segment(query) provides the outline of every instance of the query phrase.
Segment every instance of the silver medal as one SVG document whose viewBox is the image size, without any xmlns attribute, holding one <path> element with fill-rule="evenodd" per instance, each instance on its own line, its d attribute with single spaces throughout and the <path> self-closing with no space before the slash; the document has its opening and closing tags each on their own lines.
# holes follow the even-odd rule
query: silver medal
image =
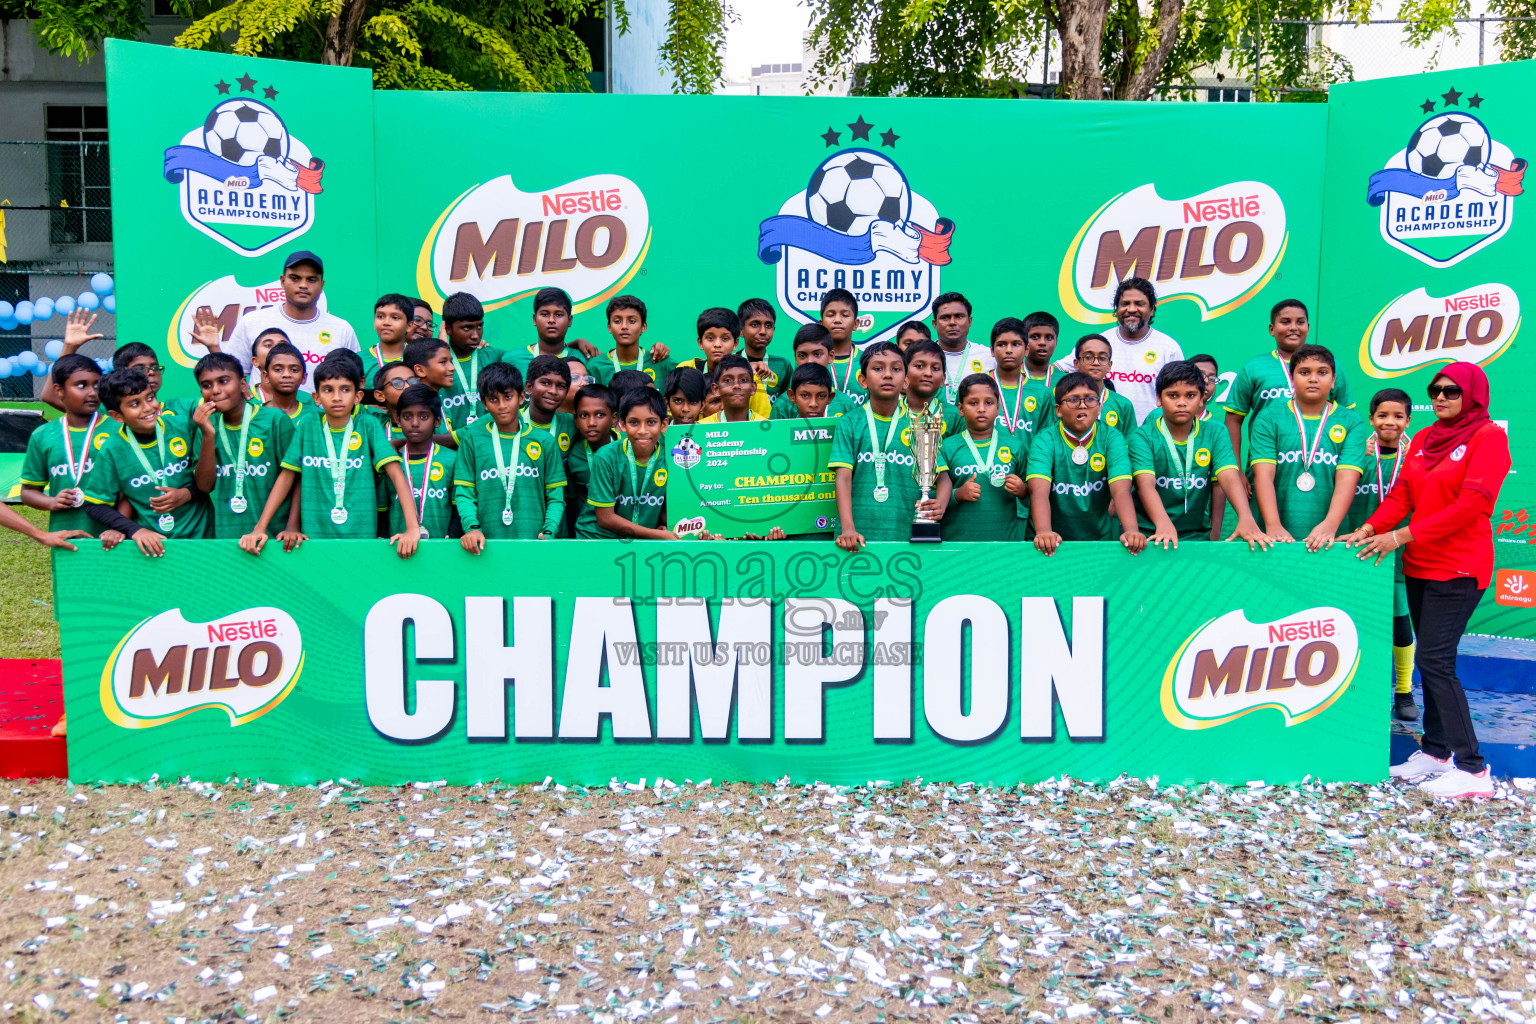
<svg viewBox="0 0 1536 1024">
<path fill-rule="evenodd" d="M 509 508 L 503 510 L 501 517 L 504 526 L 511 526 L 514 520 L 513 511 Z"/>
<path fill-rule="evenodd" d="M 159 516 L 157 521 L 159 528 L 162 533 L 168 533 L 174 528 L 175 518 L 171 513 L 166 513 Z"/>
<path fill-rule="evenodd" d="M 1002 466 L 994 467 L 991 473 L 991 484 L 995 487 L 1003 487 L 1006 481 L 1007 471 Z"/>
<path fill-rule="evenodd" d="M 1295 482 L 1298 489 L 1304 492 L 1309 492 L 1314 489 L 1316 482 L 1314 476 L 1309 472 L 1303 472 L 1297 477 Z"/>
<path fill-rule="evenodd" d="M 347 508 L 337 506 L 332 509 L 330 515 L 333 522 L 337 525 L 342 525 L 346 523 L 348 516 Z"/>
<path fill-rule="evenodd" d="M 229 501 L 229 507 L 232 513 L 237 514 L 242 514 L 246 512 L 248 505 L 247 498 L 237 495 L 231 497 Z"/>
<path fill-rule="evenodd" d="M 419 532 L 420 539 L 424 540 L 431 538 L 428 529 L 424 527 L 420 527 Z"/>
<path fill-rule="evenodd" d="M 887 501 L 889 496 L 889 489 L 884 486 L 878 486 L 873 489 L 872 494 L 873 499 L 877 502 L 883 503 Z"/>
<path fill-rule="evenodd" d="M 85 503 L 85 499 L 83 493 L 79 488 L 75 488 L 70 502 L 71 506 L 76 508 L 80 507 Z"/>
<path fill-rule="evenodd" d="M 1086 447 L 1078 446 L 1073 449 L 1071 457 L 1072 462 L 1077 465 L 1081 465 L 1086 464 L 1089 460 L 1089 453 Z"/>
</svg>

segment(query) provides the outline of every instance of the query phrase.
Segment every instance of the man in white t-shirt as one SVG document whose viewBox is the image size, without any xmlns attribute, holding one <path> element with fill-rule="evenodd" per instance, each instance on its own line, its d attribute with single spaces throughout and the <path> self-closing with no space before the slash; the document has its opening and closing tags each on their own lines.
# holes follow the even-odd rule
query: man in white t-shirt
<svg viewBox="0 0 1536 1024">
<path fill-rule="evenodd" d="M 944 353 L 946 373 L 945 397 L 951 404 L 955 402 L 959 384 L 965 377 L 973 373 L 986 373 L 996 368 L 990 346 L 969 342 L 968 332 L 972 322 L 972 305 L 960 292 L 946 292 L 936 298 L 931 309 L 935 338 Z"/>
<path fill-rule="evenodd" d="M 240 362 L 245 372 L 250 375 L 253 341 L 265 331 L 275 328 L 282 330 L 303 355 L 307 371 L 311 370 L 330 352 L 340 349 L 360 352 L 360 346 L 354 330 L 345 320 L 318 308 L 324 285 L 322 260 L 312 252 L 301 249 L 286 256 L 280 283 L 286 296 L 282 303 L 255 309 L 240 318 L 221 349 Z M 312 390 L 307 372 L 302 390 Z"/>
<path fill-rule="evenodd" d="M 1158 373 L 1166 364 L 1184 359 L 1180 345 L 1175 340 L 1152 327 L 1157 301 L 1154 285 L 1144 278 L 1131 277 L 1121 282 L 1116 289 L 1114 305 L 1117 326 L 1103 333 L 1112 348 L 1112 368 L 1107 379 L 1113 382 L 1115 390 L 1134 404 L 1139 424 L 1159 405 L 1155 384 Z M 1067 372 L 1073 371 L 1073 358 L 1069 356 L 1055 364 Z"/>
</svg>

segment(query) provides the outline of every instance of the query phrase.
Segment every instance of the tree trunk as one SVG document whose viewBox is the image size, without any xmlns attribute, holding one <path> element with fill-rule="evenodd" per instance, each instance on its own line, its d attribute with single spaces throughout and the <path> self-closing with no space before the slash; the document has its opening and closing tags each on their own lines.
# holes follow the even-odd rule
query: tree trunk
<svg viewBox="0 0 1536 1024">
<path fill-rule="evenodd" d="M 340 9 L 330 20 L 326 29 L 321 64 L 335 66 L 351 66 L 357 38 L 366 9 L 367 0 L 343 0 Z"/>
<path fill-rule="evenodd" d="M 1059 31 L 1062 53 L 1062 71 L 1057 96 L 1075 99 L 1100 99 L 1104 95 L 1101 57 L 1104 29 L 1108 8 L 1108 0 L 1060 0 Z"/>
<path fill-rule="evenodd" d="M 1179 26 L 1186 0 L 1158 0 L 1155 30 L 1156 43 L 1140 67 L 1136 69 L 1125 90 L 1124 98 L 1128 100 L 1147 100 L 1162 74 L 1165 63 L 1178 38 Z"/>
</svg>

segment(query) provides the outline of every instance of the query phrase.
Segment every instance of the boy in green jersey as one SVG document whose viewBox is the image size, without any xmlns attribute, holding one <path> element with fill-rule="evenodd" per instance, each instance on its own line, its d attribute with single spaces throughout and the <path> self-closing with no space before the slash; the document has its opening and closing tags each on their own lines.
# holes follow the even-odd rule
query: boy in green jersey
<svg viewBox="0 0 1536 1024">
<path fill-rule="evenodd" d="M 290 515 L 289 529 L 277 534 L 287 552 L 312 536 L 318 539 L 374 539 L 377 534 L 376 474 L 386 474 L 405 513 L 405 530 L 389 539 L 402 559 L 412 556 L 419 541 L 419 521 L 398 456 L 375 419 L 356 414 L 356 398 L 362 384 L 359 362 L 339 352 L 324 357 L 313 373 L 315 399 L 322 415 L 302 417 L 281 462 L 282 469 L 253 531 L 240 539 L 241 548 L 258 556 L 267 542 L 269 525 L 302 477 L 297 515 Z"/>
<path fill-rule="evenodd" d="M 1023 386 L 1022 409 L 1018 409 L 1018 396 L 1010 396 L 1004 391 L 1004 402 L 1011 401 L 1016 404 L 1007 406 L 1010 411 L 1017 410 L 1011 417 L 1016 421 L 1010 429 L 1032 435 L 1051 417 L 1055 404 L 1053 381 L 1055 370 L 1053 362 L 1059 335 L 1059 323 L 1053 315 L 1043 311 L 1029 313 L 1022 321 L 1023 337 Z"/>
<path fill-rule="evenodd" d="M 991 377 L 997 387 L 999 402 L 997 424 L 1007 431 L 1032 434 L 1034 428 L 1033 413 L 1039 406 L 1038 401 L 1031 403 L 1032 408 L 1026 412 L 1025 405 L 1027 376 L 1023 370 L 1026 352 L 1023 321 L 1015 317 L 1003 317 L 992 326 L 990 341 L 994 364 Z"/>
<path fill-rule="evenodd" d="M 437 442 L 435 433 L 441 414 L 441 402 L 436 392 L 425 384 L 413 384 L 399 398 L 394 410 L 404 442 L 402 450 L 402 467 L 415 507 L 421 540 L 458 536 L 454 517 L 454 477 L 457 459 L 456 450 Z M 388 503 L 388 536 L 403 533 L 407 527 L 404 510 L 397 500 Z"/>
<path fill-rule="evenodd" d="M 742 355 L 749 360 L 759 381 L 759 389 L 771 399 L 783 393 L 787 388 L 792 366 L 781 356 L 768 353 L 776 328 L 776 313 L 771 303 L 761 298 L 751 298 L 741 303 L 736 312 L 739 324 L 742 343 Z"/>
<path fill-rule="evenodd" d="M 373 344 L 365 347 L 361 353 L 365 381 L 370 381 L 384 365 L 401 360 L 408 341 L 415 308 L 413 298 L 397 293 L 382 295 L 375 303 L 373 325 L 377 341 Z M 255 358 L 253 345 L 253 363 Z"/>
<path fill-rule="evenodd" d="M 795 370 L 808 364 L 818 364 L 829 369 L 827 378 L 831 379 L 830 335 L 819 322 L 800 326 L 792 343 Z M 786 381 L 784 393 L 773 400 L 769 419 L 797 418 L 800 414 L 795 403 L 788 393 L 789 387 Z M 838 390 L 834 381 L 831 394 L 824 415 L 839 416 L 856 409 L 858 405 L 845 393 Z"/>
<path fill-rule="evenodd" d="M 587 363 L 597 383 L 607 386 L 615 374 L 622 370 L 634 370 L 645 374 L 652 387 L 659 387 L 675 364 L 669 359 L 654 361 L 648 359 L 643 337 L 647 329 L 647 308 L 644 302 L 634 295 L 619 295 L 610 300 L 606 308 L 607 328 L 614 345 L 607 353 L 598 355 Z"/>
<path fill-rule="evenodd" d="M 214 539 L 237 539 L 251 532 L 281 471 L 280 461 L 295 432 L 294 421 L 276 409 L 251 404 L 240 362 L 227 354 L 216 351 L 201 358 L 193 369 L 203 400 L 191 419 L 197 427 L 195 475 L 198 488 L 210 496 Z M 282 528 L 286 528 L 289 508 L 280 506 L 275 517 Z"/>
<path fill-rule="evenodd" d="M 91 468 L 94 454 L 113 430 L 113 420 L 100 414 L 98 389 L 101 373 L 96 363 L 88 357 L 72 354 L 60 356 L 51 370 L 51 380 L 65 415 L 36 429 L 29 435 L 20 475 L 21 499 L 26 506 L 49 512 L 48 530 L 83 530 L 93 536 L 102 531 L 85 510 L 85 497 L 80 483 Z"/>
<path fill-rule="evenodd" d="M 1135 406 L 1130 400 L 1112 389 L 1107 380 L 1112 364 L 1112 349 L 1107 339 L 1101 334 L 1089 334 L 1079 339 L 1075 347 L 1075 370 L 1095 379 L 1100 389 L 1100 404 L 1099 419 L 1108 427 L 1119 432 L 1123 438 L 1128 440 L 1138 427 Z"/>
<path fill-rule="evenodd" d="M 521 413 L 524 424 L 532 427 L 535 435 L 543 438 L 555 448 L 555 455 L 563 460 L 570 448 L 576 433 L 573 416 L 558 411 L 570 387 L 570 372 L 566 361 L 555 357 L 539 356 L 530 363 L 525 376 L 526 402 Z"/>
<path fill-rule="evenodd" d="M 943 350 L 936 342 L 919 340 L 911 343 L 903 354 L 906 363 L 904 404 L 910 419 L 921 420 L 930 408 L 933 414 L 942 419 L 944 426 L 943 437 L 951 437 L 961 429 L 961 420 L 957 409 L 946 397 L 946 364 Z"/>
<path fill-rule="evenodd" d="M 1328 399 L 1335 385 L 1334 355 L 1323 346 L 1303 345 L 1292 354 L 1288 368 L 1296 398 L 1269 403 L 1256 417 L 1251 429 L 1249 462 L 1254 493 L 1269 537 L 1283 544 L 1303 537 L 1309 551 L 1330 547 L 1345 522 L 1362 470 L 1369 429 L 1355 412 Z"/>
<path fill-rule="evenodd" d="M 721 407 L 719 413 L 701 418 L 700 423 L 748 422 L 767 418 L 752 408 L 753 399 L 759 396 L 761 389 L 761 382 L 747 358 L 733 353 L 723 356 L 715 370 L 711 384 L 712 391 L 720 397 Z"/>
<path fill-rule="evenodd" d="M 419 378 L 402 360 L 385 364 L 374 373 L 372 381 L 375 404 L 362 407 L 362 411 L 375 416 L 392 445 L 400 434 L 396 414 L 399 400 L 405 391 L 418 382 Z"/>
<path fill-rule="evenodd" d="M 898 327 L 895 342 L 898 348 L 904 353 L 914 341 L 923 340 L 933 340 L 931 328 L 922 320 L 910 320 L 903 323 Z"/>
<path fill-rule="evenodd" d="M 455 434 L 459 457 L 454 475 L 454 499 L 464 531 L 461 546 L 475 555 L 483 552 L 487 540 L 548 538 L 558 536 L 565 513 L 566 474 L 562 452 L 522 417 L 524 389 L 521 373 L 509 362 L 488 366 L 479 379 L 480 399 L 489 416 Z M 559 363 L 554 357 L 540 357 Z"/>
<path fill-rule="evenodd" d="M 575 521 L 585 506 L 590 480 L 590 462 L 597 452 L 617 439 L 616 421 L 617 399 L 610 388 L 593 384 L 582 387 L 577 393 L 574 401 L 576 438 L 566 456 L 567 491 L 564 536 L 574 536 Z"/>
<path fill-rule="evenodd" d="M 867 392 L 859 382 L 861 364 L 860 351 L 851 338 L 858 321 L 858 304 L 852 293 L 843 288 L 834 288 L 827 291 L 822 297 L 820 325 L 827 331 L 829 346 L 829 369 L 832 374 L 836 391 L 856 404 L 863 404 L 867 399 Z"/>
<path fill-rule="evenodd" d="M 670 424 L 683 425 L 696 423 L 702 415 L 704 403 L 708 395 L 708 385 L 703 375 L 693 366 L 682 366 L 676 368 L 667 375 L 662 390 Z M 622 399 L 622 394 L 615 389 L 615 400 Z"/>
<path fill-rule="evenodd" d="M 1118 430 L 1108 428 L 1100 418 L 1101 382 L 1083 372 L 1069 373 L 1056 383 L 1055 419 L 1031 440 L 1026 475 L 1036 548 L 1050 556 L 1063 541 L 1118 539 L 1134 555 L 1144 549 L 1147 542 L 1136 521 L 1131 493 L 1131 471 L 1125 442 Z M 1111 511 L 1120 524 L 1117 532 Z"/>
<path fill-rule="evenodd" d="M 161 554 L 163 539 L 202 539 L 209 527 L 208 503 L 194 481 L 193 440 L 197 430 L 189 416 L 163 409 L 147 376 L 139 369 L 119 369 L 105 375 L 98 386 L 101 405 L 117 425 L 92 457 L 92 466 L 81 482 L 86 501 L 91 504 L 90 518 L 131 538 L 145 554 Z M 131 523 L 115 511 L 120 496 L 129 500 L 135 521 Z"/>
<path fill-rule="evenodd" d="M 1254 357 L 1242 366 L 1226 396 L 1223 406 L 1225 421 L 1234 454 L 1242 457 L 1242 432 L 1245 421 L 1251 423 L 1271 404 L 1286 402 L 1294 397 L 1289 363 L 1298 349 L 1306 344 L 1310 331 L 1309 315 L 1306 305 L 1298 299 L 1284 299 L 1272 306 L 1269 333 L 1275 343 L 1272 351 Z M 1345 376 L 1336 372 L 1329 399 L 1348 409 L 1355 409 L 1355 400 Z"/>
<path fill-rule="evenodd" d="M 943 515 L 935 498 L 920 503 L 920 492 L 915 478 L 911 423 L 902 399 L 905 383 L 906 361 L 900 349 L 888 342 L 875 342 L 860 353 L 859 390 L 868 397 L 860 409 L 837 420 L 828 467 L 834 471 L 838 521 L 833 530 L 837 545 L 847 551 L 859 551 L 869 541 L 909 541 L 915 513 L 936 521 Z M 936 468 L 942 473 L 946 467 L 940 463 Z"/>
<path fill-rule="evenodd" d="M 1161 368 L 1155 383 L 1160 406 L 1132 436 L 1128 445 L 1140 526 L 1152 545 L 1176 548 L 1181 540 L 1204 540 L 1210 537 L 1208 512 L 1217 486 L 1240 495 L 1242 486 L 1239 471 L 1224 430 L 1198 416 L 1203 409 L 1204 379 L 1198 367 L 1190 361 L 1173 361 Z M 1238 526 L 1232 537 L 1247 540 L 1250 547 L 1266 548 L 1271 544 L 1242 503 L 1238 507 Z"/>
<path fill-rule="evenodd" d="M 295 421 L 305 414 L 316 412 L 313 395 L 301 389 L 307 374 L 303 356 L 297 347 L 287 342 L 278 342 L 268 349 L 265 358 L 263 373 L 266 397 L 262 405 L 275 409 Z"/>
<path fill-rule="evenodd" d="M 456 429 L 473 422 L 485 413 L 478 396 L 478 375 L 485 367 L 504 358 L 502 351 L 485 345 L 483 341 L 484 325 L 484 309 L 479 300 L 471 294 L 461 292 L 448 296 L 443 303 L 443 321 L 455 371 L 451 379 L 439 392 L 443 405 L 443 413 L 450 427 Z"/>
<path fill-rule="evenodd" d="M 665 526 L 664 493 L 667 472 L 657 451 L 666 425 L 666 407 L 659 393 L 646 389 L 632 389 L 621 398 L 618 409 L 623 439 L 600 449 L 591 460 L 587 505 L 576 522 L 576 536 L 585 539 L 610 539 L 626 537 L 638 539 L 675 540 L 678 536 Z"/>
<path fill-rule="evenodd" d="M 1024 481 L 1013 469 L 1027 462 L 1028 438 L 1005 429 L 999 421 L 999 390 L 996 380 L 987 374 L 973 373 L 962 379 L 956 391 L 964 429 L 942 441 L 938 461 L 947 468 L 938 478 L 937 500 L 944 513 L 941 523 L 943 541 L 1008 541 L 1017 536 L 1016 500 L 1026 494 Z"/>
<path fill-rule="evenodd" d="M 723 307 L 715 307 L 702 311 L 695 322 L 701 356 L 678 363 L 678 367 L 691 367 L 697 369 L 708 382 L 712 382 L 721 359 L 726 355 L 735 353 L 738 345 L 739 322 L 735 312 Z M 759 418 L 771 418 L 771 401 L 766 392 L 760 388 L 752 395 L 750 409 Z M 706 393 L 705 404 L 701 411 L 701 418 L 719 413 L 719 396 L 711 390 Z"/>
<path fill-rule="evenodd" d="M 818 363 L 806 363 L 796 368 L 789 377 L 787 390 L 781 398 L 789 401 L 789 412 L 781 413 L 779 401 L 775 402 L 773 419 L 839 417 L 845 414 L 843 408 L 833 412 L 831 405 L 835 395 L 830 374 L 826 367 Z"/>
<path fill-rule="evenodd" d="M 1395 487 L 1411 438 L 1407 433 L 1411 418 L 1412 402 L 1408 394 L 1397 388 L 1379 390 L 1370 400 L 1370 424 L 1374 444 L 1368 443 L 1365 470 L 1357 487 L 1348 515 L 1348 531 L 1357 530 L 1378 508 L 1382 500 Z M 1409 722 L 1418 720 L 1419 712 L 1412 695 L 1412 678 L 1415 646 L 1400 549 L 1394 554 L 1393 630 L 1394 690 L 1393 717 L 1400 721 Z"/>
</svg>

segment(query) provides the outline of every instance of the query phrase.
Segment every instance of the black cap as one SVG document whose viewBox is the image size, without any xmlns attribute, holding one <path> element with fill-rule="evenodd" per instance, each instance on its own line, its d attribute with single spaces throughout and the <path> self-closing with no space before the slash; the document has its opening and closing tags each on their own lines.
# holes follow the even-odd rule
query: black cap
<svg viewBox="0 0 1536 1024">
<path fill-rule="evenodd" d="M 282 269 L 287 270 L 299 263 L 307 262 L 313 264 L 323 277 L 324 270 L 322 260 L 313 252 L 306 250 L 299 250 L 286 255 Z"/>
</svg>

